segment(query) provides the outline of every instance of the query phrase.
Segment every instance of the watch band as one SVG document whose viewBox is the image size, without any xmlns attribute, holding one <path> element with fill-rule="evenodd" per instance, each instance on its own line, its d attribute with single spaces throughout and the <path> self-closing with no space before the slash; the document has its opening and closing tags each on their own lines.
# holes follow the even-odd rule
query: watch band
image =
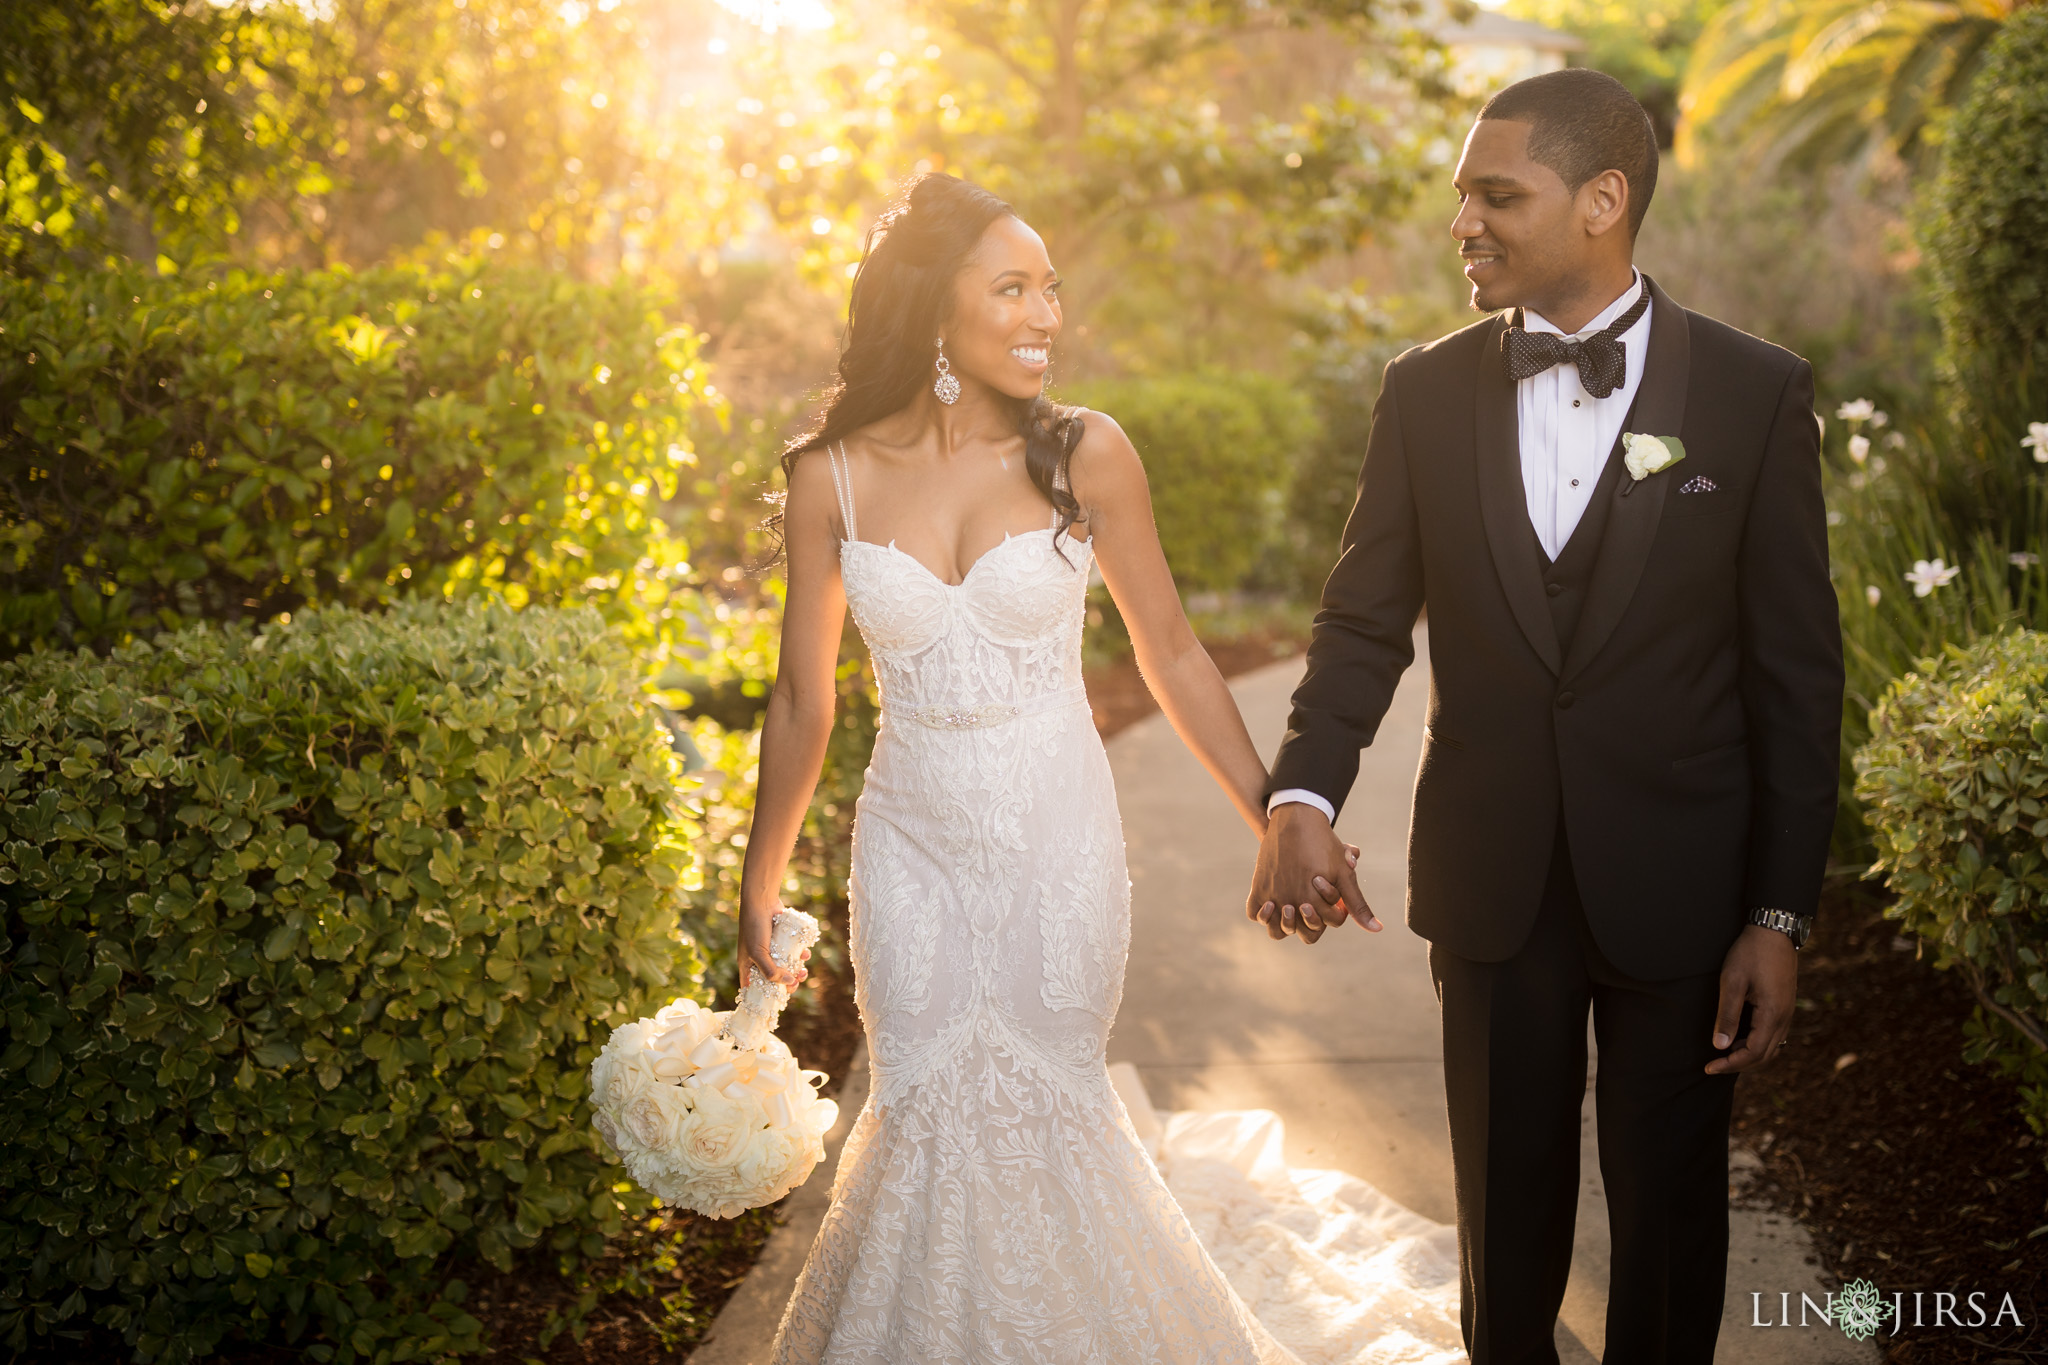
<svg viewBox="0 0 2048 1365">
<path fill-rule="evenodd" d="M 1803 948 L 1811 933 L 1813 918 L 1811 914 L 1802 915 L 1776 908 L 1766 907 L 1755 907 L 1748 912 L 1747 919 L 1749 923 L 1777 930 L 1786 934 L 1792 939 L 1795 949 Z"/>
</svg>

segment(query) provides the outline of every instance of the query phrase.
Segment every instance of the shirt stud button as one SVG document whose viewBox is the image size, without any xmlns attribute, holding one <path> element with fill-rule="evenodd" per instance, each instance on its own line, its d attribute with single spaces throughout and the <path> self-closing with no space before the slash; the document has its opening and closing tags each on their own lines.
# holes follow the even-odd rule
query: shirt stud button
<svg viewBox="0 0 2048 1365">
<path fill-rule="evenodd" d="M 1575 488 L 1579 486 L 1581 480 L 1575 478 L 1570 481 L 1570 485 Z"/>
<path fill-rule="evenodd" d="M 1572 405 L 1575 409 L 1581 407 L 1581 400 L 1574 399 Z"/>
</svg>

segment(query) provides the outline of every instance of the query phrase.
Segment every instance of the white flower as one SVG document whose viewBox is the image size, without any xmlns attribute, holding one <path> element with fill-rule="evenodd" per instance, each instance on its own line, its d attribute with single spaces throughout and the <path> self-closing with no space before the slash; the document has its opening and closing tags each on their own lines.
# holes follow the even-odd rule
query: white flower
<svg viewBox="0 0 2048 1365">
<path fill-rule="evenodd" d="M 2009 554 L 2009 561 L 2014 567 L 2025 569 L 2039 565 L 2042 561 L 2042 557 L 2038 553 L 2027 551 L 2017 551 Z"/>
<path fill-rule="evenodd" d="M 2038 463 L 2048 463 L 2048 422 L 2029 422 L 2028 427 L 2028 436 L 2021 441 L 2023 448 L 2031 448 L 2034 453 L 2033 458 Z"/>
<path fill-rule="evenodd" d="M 664 1028 L 670 1028 L 693 1019 L 702 1014 L 708 1013 L 695 1001 L 686 997 L 680 997 L 655 1012 L 653 1018 L 656 1023 Z"/>
<path fill-rule="evenodd" d="M 1882 590 L 1875 584 L 1866 586 L 1865 593 L 1868 604 L 1873 608 L 1878 605 L 1882 597 Z"/>
<path fill-rule="evenodd" d="M 751 1114 L 759 1106 L 736 1104 L 715 1091 L 699 1090 L 695 1113 L 679 1134 L 679 1158 L 690 1166 L 706 1170 L 725 1168 L 735 1160 L 749 1134 Z"/>
<path fill-rule="evenodd" d="M 1624 432 L 1623 437 L 1625 466 L 1633 479 L 1640 481 L 1675 464 L 1686 456 L 1679 438 Z"/>
<path fill-rule="evenodd" d="M 1847 421 L 1866 421 L 1872 419 L 1876 411 L 1874 401 L 1867 399 L 1858 399 L 1841 404 L 1837 411 L 1838 418 Z"/>
<path fill-rule="evenodd" d="M 1913 569 L 1904 575 L 1905 580 L 1913 584 L 1916 597 L 1927 597 L 1938 587 L 1946 585 L 1961 573 L 1961 566 L 1947 566 L 1942 558 L 1931 560 L 1916 560 Z"/>
<path fill-rule="evenodd" d="M 1859 464 L 1863 463 L 1869 456 L 1872 444 L 1869 438 L 1860 434 L 1850 436 L 1848 443 L 1848 452 L 1851 458 Z"/>
<path fill-rule="evenodd" d="M 1904 449 L 1907 443 L 1904 434 L 1897 432 L 1891 432 L 1885 438 L 1885 447 L 1896 450 Z"/>
<path fill-rule="evenodd" d="M 664 1085 L 652 1087 L 624 1106 L 619 1116 L 619 1127 L 641 1145 L 652 1151 L 661 1151 L 673 1145 L 685 1120 L 689 1118 L 689 1111 L 678 1087 Z"/>
<path fill-rule="evenodd" d="M 1890 419 L 1887 413 L 1880 410 L 1872 413 L 1870 421 L 1873 428 L 1880 429 L 1888 425 Z"/>
</svg>

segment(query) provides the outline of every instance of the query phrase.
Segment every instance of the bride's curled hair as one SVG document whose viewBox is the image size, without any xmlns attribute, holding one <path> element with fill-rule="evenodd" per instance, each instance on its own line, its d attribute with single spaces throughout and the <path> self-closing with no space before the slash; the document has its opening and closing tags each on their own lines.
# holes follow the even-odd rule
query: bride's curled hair
<svg viewBox="0 0 2048 1365">
<path fill-rule="evenodd" d="M 951 311 L 956 276 L 992 222 L 1015 213 L 1009 204 L 978 186 L 945 173 L 927 173 L 914 180 L 900 200 L 870 228 L 852 288 L 843 347 L 821 421 L 814 429 L 789 441 L 781 460 L 786 477 L 800 456 L 903 409 L 934 379 L 934 341 Z M 1080 507 L 1070 490 L 1067 466 L 1082 431 L 1075 411 L 1052 403 L 1041 394 L 1026 400 L 997 395 L 997 401 L 1011 407 L 1026 449 L 1026 467 L 1031 480 L 1058 511 L 1060 536 L 1080 517 Z"/>
</svg>

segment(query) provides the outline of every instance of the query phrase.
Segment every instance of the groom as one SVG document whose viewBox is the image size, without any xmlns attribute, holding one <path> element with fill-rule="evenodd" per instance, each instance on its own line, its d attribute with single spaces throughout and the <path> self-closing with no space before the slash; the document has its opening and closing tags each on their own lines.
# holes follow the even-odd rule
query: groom
<svg viewBox="0 0 2048 1365">
<path fill-rule="evenodd" d="M 1480 111 L 1456 171 L 1458 238 L 1475 308 L 1499 314 L 1398 358 L 1385 370 L 1359 483 L 1268 791 L 1271 815 L 1246 909 L 1277 938 L 1298 930 L 1308 942 L 1348 916 L 1378 928 L 1330 827 L 1408 663 L 1418 612 L 1429 609 L 1432 686 L 1409 843 L 1409 925 L 1426 940 L 1439 1001 L 1458 1214 L 1465 1342 L 1475 1365 L 1558 1361 L 1552 1338 L 1572 1256 L 1589 1008 L 1598 1045 L 1597 1134 L 1613 1239 L 1605 1358 L 1609 1365 L 1709 1365 L 1720 1323 L 1727 1257 L 1727 1139 L 1735 1074 L 1770 1059 L 1790 1026 L 1798 948 L 1810 930 L 1835 808 L 1843 671 L 1836 604 L 1829 578 L 1811 368 L 1797 356 L 1684 308 L 1632 267 L 1633 245 L 1656 180 L 1657 146 L 1645 112 L 1616 80 L 1569 68 L 1509 86 Z"/>
</svg>

